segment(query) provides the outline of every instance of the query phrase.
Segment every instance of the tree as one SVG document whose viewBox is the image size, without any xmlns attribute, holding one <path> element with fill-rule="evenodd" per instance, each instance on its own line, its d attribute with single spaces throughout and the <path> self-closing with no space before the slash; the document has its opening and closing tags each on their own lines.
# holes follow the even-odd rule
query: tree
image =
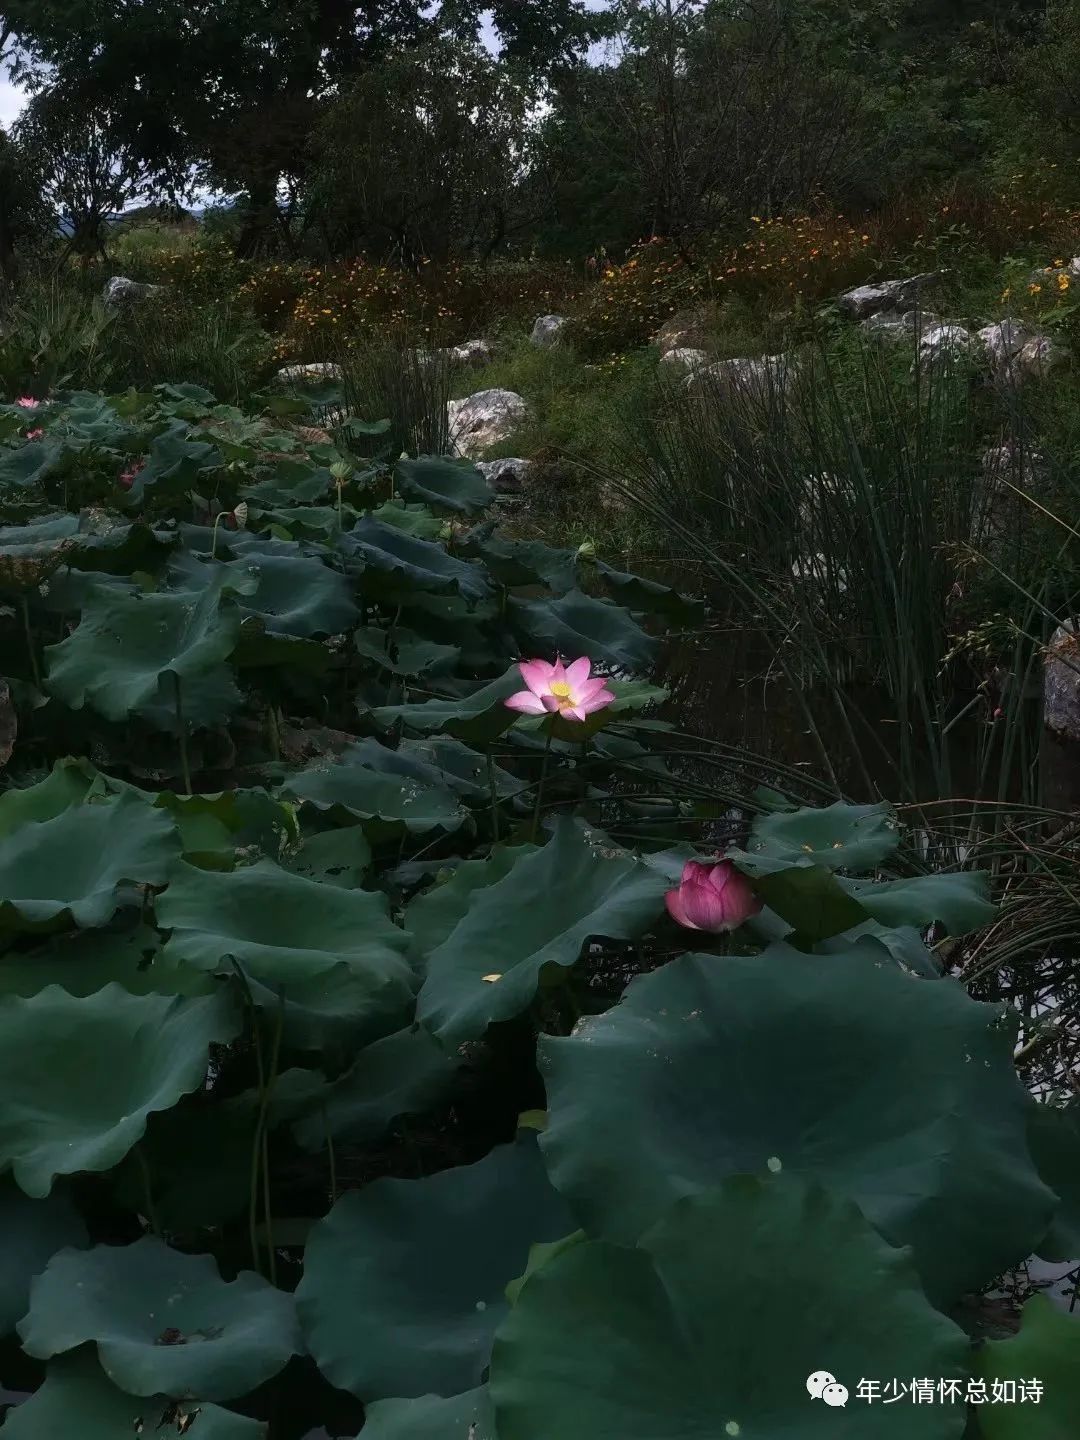
<svg viewBox="0 0 1080 1440">
<path fill-rule="evenodd" d="M 204 181 L 247 193 L 250 217 L 239 246 L 249 254 L 261 246 L 276 224 L 277 183 L 309 153 L 297 140 L 314 132 L 325 101 L 347 90 L 366 65 L 450 35 L 476 43 L 485 0 L 447 0 L 439 7 L 408 0 L 113 0 L 6 0 L 5 19 L 19 35 L 27 56 L 19 63 L 26 74 L 51 72 L 54 87 L 88 105 L 108 105 L 159 188 L 173 195 L 190 185 L 194 166 Z M 522 75 L 540 80 L 578 56 L 600 24 L 581 0 L 497 0 L 493 19 Z"/>
<path fill-rule="evenodd" d="M 107 109 L 79 110 L 63 93 L 49 89 L 36 94 L 15 127 L 15 140 L 37 169 L 43 202 L 68 231 L 70 250 L 83 255 L 105 255 L 105 227 L 108 217 L 147 195 L 148 172 L 117 116 Z"/>
</svg>

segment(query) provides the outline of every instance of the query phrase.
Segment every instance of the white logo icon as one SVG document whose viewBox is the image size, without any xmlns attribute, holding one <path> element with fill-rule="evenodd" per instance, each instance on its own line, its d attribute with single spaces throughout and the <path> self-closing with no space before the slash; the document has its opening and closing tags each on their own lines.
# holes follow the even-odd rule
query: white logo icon
<svg viewBox="0 0 1080 1440">
<path fill-rule="evenodd" d="M 831 1373 L 824 1371 L 816 1371 L 807 1378 L 806 1388 L 812 1398 L 822 1400 L 831 1407 L 842 1407 L 846 1405 L 849 1395 L 847 1388 L 836 1380 Z"/>
</svg>

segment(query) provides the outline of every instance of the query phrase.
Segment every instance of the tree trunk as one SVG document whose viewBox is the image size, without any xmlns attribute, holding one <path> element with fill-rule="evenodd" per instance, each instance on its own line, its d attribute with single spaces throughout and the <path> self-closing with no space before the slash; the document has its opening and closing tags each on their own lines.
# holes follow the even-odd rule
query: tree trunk
<svg viewBox="0 0 1080 1440">
<path fill-rule="evenodd" d="M 277 203 L 277 177 L 270 178 L 263 176 L 251 181 L 248 187 L 248 207 L 236 245 L 236 253 L 239 258 L 252 259 L 263 253 L 272 243 L 277 232 L 279 219 Z"/>
</svg>

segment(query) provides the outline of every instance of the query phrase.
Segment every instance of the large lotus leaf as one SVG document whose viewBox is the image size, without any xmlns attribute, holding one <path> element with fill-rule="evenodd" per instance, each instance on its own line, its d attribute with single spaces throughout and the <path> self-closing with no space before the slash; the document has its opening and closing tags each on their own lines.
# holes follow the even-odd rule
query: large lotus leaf
<svg viewBox="0 0 1080 1440">
<path fill-rule="evenodd" d="M 421 1027 L 409 1027 L 379 1040 L 361 1050 L 350 1069 L 330 1086 L 322 1100 L 320 1111 L 301 1118 L 292 1130 L 301 1147 L 312 1152 L 326 1147 L 328 1136 L 358 1144 L 379 1138 L 398 1117 L 424 1111 L 447 1095 L 460 1066 L 459 1058 L 449 1056 L 430 1033 Z"/>
<path fill-rule="evenodd" d="M 87 1350 L 57 1358 L 47 1368 L 45 1382 L 28 1400 L 9 1413 L 5 1421 L 6 1440 L 56 1440 L 71 1433 L 76 1424 L 78 1440 L 129 1440 L 141 1436 L 158 1440 L 175 1433 L 193 1440 L 259 1440 L 267 1434 L 265 1424 L 201 1401 L 177 1403 L 168 1396 L 136 1397 L 117 1389 L 103 1373 L 92 1352 Z"/>
<path fill-rule="evenodd" d="M 297 1044 L 317 1043 L 325 1026 L 372 1040 L 397 1028 L 412 1002 L 413 974 L 407 957 L 408 937 L 390 921 L 388 900 L 382 894 L 327 886 L 285 870 L 268 859 L 232 872 L 207 872 L 181 862 L 156 907 L 157 923 L 172 932 L 160 956 L 163 963 L 230 975 L 239 966 L 258 1006 L 275 1009 L 283 1002 L 286 1028 Z"/>
<path fill-rule="evenodd" d="M 107 928 L 59 933 L 34 950 L 10 950 L 0 957 L 0 994 L 30 997 L 55 984 L 74 996 L 89 997 L 114 981 L 133 994 L 196 995 L 212 993 L 217 984 L 211 976 L 189 970 L 165 969 L 155 960 L 162 941 L 152 926 L 140 924 L 122 929 Z"/>
<path fill-rule="evenodd" d="M 77 543 L 64 555 L 64 563 L 78 571 L 128 576 L 136 570 L 150 571 L 156 568 L 160 560 L 175 545 L 177 536 L 173 532 L 156 530 L 141 522 L 123 523 L 108 515 L 91 511 L 80 523 Z"/>
<path fill-rule="evenodd" d="M 483 1386 L 449 1398 L 429 1395 L 408 1399 L 388 1399 L 375 1402 L 365 1407 L 364 1429 L 367 1433 L 367 1440 L 496 1440 L 493 1413 L 487 1387 Z"/>
<path fill-rule="evenodd" d="M 437 735 L 423 738 L 404 738 L 396 749 L 370 738 L 346 747 L 341 753 L 341 760 L 348 765 L 359 765 L 379 773 L 407 778 L 422 784 L 449 790 L 468 800 L 490 802 L 493 785 L 496 797 L 501 798 L 517 793 L 525 783 L 496 765 L 489 768 L 487 758 L 458 740 L 448 736 Z"/>
<path fill-rule="evenodd" d="M 51 771 L 44 779 L 32 785 L 11 788 L 0 794 L 0 840 L 28 822 L 42 822 L 53 818 L 69 808 L 82 802 L 96 782 L 96 773 L 84 762 L 68 759 L 62 759 L 55 762 Z"/>
<path fill-rule="evenodd" d="M 355 631 L 354 642 L 358 654 L 381 669 L 395 675 L 411 677 L 426 677 L 444 675 L 452 672 L 460 659 L 461 652 L 459 647 L 447 645 L 423 638 L 411 630 L 400 626 L 388 631 L 365 625 Z"/>
<path fill-rule="evenodd" d="M 475 515 L 488 508 L 495 499 L 494 491 L 478 469 L 471 462 L 442 457 L 423 456 L 416 459 L 400 459 L 394 467 L 395 489 L 407 500 L 418 501 L 440 510 L 455 514 Z"/>
<path fill-rule="evenodd" d="M 481 600 L 491 592 L 491 585 L 482 568 L 476 564 L 453 557 L 439 544 L 418 538 L 367 516 L 339 538 L 339 543 L 349 568 L 357 575 L 359 587 L 364 593 L 377 597 L 416 590 L 447 594 L 456 593 L 469 600 Z"/>
<path fill-rule="evenodd" d="M 979 1432 L 988 1440 L 1075 1440 L 1080 1404 L 1080 1318 L 1057 1310 L 1045 1295 L 1034 1295 L 1024 1306 L 1019 1334 L 1006 1340 L 988 1341 L 978 1353 L 977 1367 L 986 1383 L 987 1402 L 979 1406 Z"/>
<path fill-rule="evenodd" d="M 552 547 L 541 541 L 510 539 L 498 533 L 491 533 L 492 526 L 486 524 L 467 536 L 462 546 L 463 553 L 483 560 L 490 574 L 502 585 L 509 587 L 544 585 L 557 595 L 579 587 L 578 558 L 576 550 Z"/>
<path fill-rule="evenodd" d="M 179 593 L 96 595 L 89 601 L 76 630 L 63 642 L 46 648 L 48 690 L 76 710 L 88 705 L 110 720 L 124 720 L 135 711 L 161 724 L 161 715 L 175 713 L 175 680 L 180 680 L 184 722 L 210 726 L 226 718 L 241 699 L 226 662 L 236 643 L 241 618 L 234 604 L 221 602 L 220 583 L 208 585 L 200 597 Z"/>
<path fill-rule="evenodd" d="M 1048 1261 L 1073 1261 L 1080 1255 L 1080 1100 L 1075 1099 L 1061 1109 L 1044 1103 L 1033 1106 L 1029 1119 L 1029 1141 L 1032 1155 L 1043 1181 L 1058 1194 L 1059 1203 L 1048 1232 L 1037 1247 L 1037 1254 Z"/>
<path fill-rule="evenodd" d="M 312 556 L 248 552 L 234 561 L 209 563 L 187 556 L 177 574 L 185 587 L 198 592 L 219 569 L 224 574 L 226 586 L 233 585 L 242 597 L 239 603 L 242 616 L 254 616 L 262 620 L 268 633 L 306 638 L 336 634 L 351 628 L 358 613 L 347 577 Z"/>
<path fill-rule="evenodd" d="M 525 1135 L 514 1144 L 497 1148 L 476 1164 L 444 1171 L 420 1180 L 382 1179 L 344 1196 L 311 1233 L 296 1301 L 311 1353 L 330 1382 L 367 1400 L 435 1394 L 449 1396 L 478 1385 L 487 1366 L 492 1336 L 508 1308 L 504 1287 L 524 1268 L 532 1242 L 555 1239 L 573 1227 L 565 1206 L 548 1182 L 534 1138 Z"/>
<path fill-rule="evenodd" d="M 99 1362 L 108 1379 L 132 1395 L 223 1400 L 243 1396 L 279 1372 L 302 1345 L 292 1298 L 249 1270 L 227 1283 L 221 1279 L 212 1255 L 181 1253 L 151 1235 L 126 1246 L 101 1245 L 85 1251 L 68 1250 L 56 1255 L 32 1288 L 29 1312 L 18 1328 L 25 1351 L 36 1358 L 47 1359 L 95 1341 Z"/>
<path fill-rule="evenodd" d="M 505 877 L 474 892 L 463 916 L 444 941 L 426 956 L 426 975 L 418 1001 L 417 1017 L 449 1047 L 481 1036 L 492 1021 L 512 1019 L 531 1005 L 545 965 L 573 966 L 589 938 L 632 940 L 646 932 L 662 913 L 667 880 L 635 857 L 592 846 L 582 826 L 566 817 L 557 823 L 554 835 L 543 848 L 518 857 Z"/>
<path fill-rule="evenodd" d="M 87 1226 L 68 1197 L 57 1192 L 45 1199 L 30 1199 L 8 1178 L 0 1179 L 0 1338 L 9 1334 L 27 1311 L 31 1280 L 43 1271 L 53 1255 L 63 1247 L 84 1247 L 88 1242 Z"/>
<path fill-rule="evenodd" d="M 136 474 L 132 484 L 124 496 L 124 504 L 129 507 L 143 507 L 150 499 L 178 497 L 191 489 L 203 471 L 220 466 L 222 457 L 213 445 L 203 440 L 192 439 L 187 424 L 177 419 L 167 430 L 152 441 L 148 457 Z"/>
<path fill-rule="evenodd" d="M 525 600 L 511 597 L 507 607 L 507 617 L 525 653 L 545 657 L 559 654 L 568 659 L 587 655 L 594 663 L 637 671 L 650 670 L 659 644 L 642 629 L 627 610 L 616 604 L 573 590 L 555 599 Z"/>
<path fill-rule="evenodd" d="M 461 740 L 482 742 L 495 739 L 514 723 L 517 713 L 505 707 L 507 697 L 524 687 L 517 665 L 511 667 L 500 677 L 465 696 L 378 707 L 369 712 L 374 724 L 385 730 L 400 722 L 406 729 L 425 734 L 443 732 Z"/>
<path fill-rule="evenodd" d="M 760 1171 L 773 1156 L 789 1171 L 813 1176 L 853 1198 L 889 1241 L 910 1246 L 929 1293 L 944 1301 L 980 1287 L 1031 1252 L 1044 1233 L 1055 1198 L 1038 1178 L 1025 1143 L 1029 1099 L 1014 1071 L 1012 1053 L 1016 1027 L 999 1006 L 973 1001 L 953 981 L 921 982 L 903 973 L 873 940 L 865 940 L 844 955 L 808 956 L 779 943 L 754 957 L 688 955 L 630 984 L 616 1009 L 581 1023 L 571 1038 L 540 1040 L 541 1064 L 548 1090 L 549 1124 L 542 1141 L 554 1181 L 572 1201 L 586 1231 L 631 1241 L 676 1198 L 714 1186 L 733 1173 Z"/>
<path fill-rule="evenodd" d="M 631 1249 L 598 1239 L 566 1247 L 535 1272 L 495 1338 L 490 1386 L 499 1440 L 699 1440 L 737 1436 L 784 1440 L 941 1440 L 964 1433 L 964 1405 L 926 1405 L 914 1423 L 909 1403 L 869 1405 L 855 1398 L 862 1377 L 965 1376 L 969 1349 L 966 1335 L 927 1302 L 906 1253 L 887 1246 L 850 1202 L 789 1178 L 743 1175 L 713 1191 L 681 1201 Z M 849 1390 L 847 1405 L 838 1408 L 807 1394 L 807 1378 L 824 1369 Z M 814 1297 L 812 1303 L 792 1303 L 792 1294 Z"/>
<path fill-rule="evenodd" d="M 425 783 L 414 776 L 415 764 L 411 770 L 407 762 L 393 766 L 394 752 L 376 744 L 366 750 L 359 746 L 346 748 L 338 762 L 321 761 L 289 778 L 282 786 L 283 794 L 322 810 L 357 818 L 371 827 L 378 838 L 408 834 L 426 834 L 438 828 L 451 833 L 461 827 L 467 816 L 453 792 L 436 778 Z M 379 770 L 372 767 L 369 759 L 380 751 L 388 758 Z"/>
<path fill-rule="evenodd" d="M 833 871 L 817 864 L 789 864 L 769 862 L 777 866 L 771 872 L 753 876 L 753 887 L 760 899 L 804 941 L 824 941 L 853 929 L 866 922 L 868 915 L 861 905 L 841 887 Z M 736 863 L 744 869 L 744 852 L 733 852 Z"/>
<path fill-rule="evenodd" d="M 0 930 L 46 931 L 71 926 L 89 927 L 106 924 L 121 903 L 119 888 L 124 882 L 163 885 L 180 850 L 180 838 L 169 816 L 127 795 L 112 799 L 73 806 L 48 821 L 25 823 L 0 842 Z"/>
<path fill-rule="evenodd" d="M 63 443 L 50 437 L 29 443 L 14 449 L 0 450 L 0 489 L 29 489 L 51 472 L 65 456 L 66 448 Z"/>
<path fill-rule="evenodd" d="M 305 835 L 298 850 L 284 860 L 285 869 L 325 884 L 341 886 L 349 889 L 361 887 L 372 859 L 372 849 L 361 825 L 339 826 Z"/>
<path fill-rule="evenodd" d="M 658 582 L 615 570 L 603 561 L 595 561 L 596 572 L 617 601 L 637 611 L 660 614 L 677 623 L 699 623 L 705 606 L 700 599 L 685 596 L 676 590 Z"/>
<path fill-rule="evenodd" d="M 374 519 L 424 539 L 441 539 L 447 532 L 448 522 L 434 515 L 424 505 L 406 505 L 394 500 L 388 500 L 370 512 Z"/>
<path fill-rule="evenodd" d="M 506 877 L 522 857 L 538 852 L 532 843 L 518 846 L 494 846 L 487 858 L 466 860 L 457 865 L 449 875 L 410 901 L 405 912 L 405 927 L 412 936 L 418 953 L 427 955 L 436 950 L 452 933 L 465 916 L 477 891 L 494 885 Z"/>
<path fill-rule="evenodd" d="M 21 590 L 31 589 L 49 576 L 58 566 L 67 561 L 71 551 L 77 547 L 78 516 L 63 514 L 37 518 L 20 525 L 0 526 L 0 586 Z"/>
<path fill-rule="evenodd" d="M 995 918 L 996 910 L 989 898 L 989 876 L 981 871 L 925 875 L 880 882 L 840 878 L 838 882 L 873 919 L 886 926 L 926 926 L 936 922 L 942 923 L 951 934 L 958 935 L 988 924 Z"/>
<path fill-rule="evenodd" d="M 0 1000 L 0 1169 L 12 1168 L 16 1182 L 30 1197 L 47 1196 L 57 1175 L 105 1171 L 118 1163 L 143 1136 L 149 1113 L 168 1108 L 205 1081 L 210 1045 L 232 1041 L 239 1028 L 239 1015 L 227 993 L 189 999 L 130 994 L 116 983 L 88 997 L 77 999 L 54 985 L 27 999 L 15 997 Z"/>
<path fill-rule="evenodd" d="M 295 818 L 290 809 L 261 789 L 253 788 L 187 796 L 165 791 L 149 797 L 155 805 L 171 814 L 180 833 L 185 858 L 205 868 L 231 868 L 237 859 L 253 852 L 275 857 L 296 834 Z"/>
<path fill-rule="evenodd" d="M 262 507 L 310 502 L 323 498 L 333 486 L 333 476 L 327 467 L 313 467 L 303 462 L 289 461 L 277 465 L 273 475 L 257 483 L 241 487 L 240 493 L 243 498 Z"/>
<path fill-rule="evenodd" d="M 759 816 L 753 823 L 747 850 L 750 857 L 767 863 L 759 867 L 743 866 L 749 873 L 756 874 L 771 867 L 767 862 L 810 863 L 834 870 L 868 870 L 877 867 L 897 849 L 900 837 L 894 814 L 888 804 L 856 805 L 837 803 L 823 808 L 809 807 Z"/>
</svg>

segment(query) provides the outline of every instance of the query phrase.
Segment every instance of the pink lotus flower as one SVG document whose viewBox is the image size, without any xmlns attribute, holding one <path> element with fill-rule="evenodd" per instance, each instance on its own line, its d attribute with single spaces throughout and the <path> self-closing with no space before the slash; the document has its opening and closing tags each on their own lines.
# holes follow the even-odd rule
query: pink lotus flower
<svg viewBox="0 0 1080 1440">
<path fill-rule="evenodd" d="M 668 912 L 677 923 L 687 928 L 714 933 L 733 931 L 761 910 L 762 902 L 754 893 L 748 881 L 735 867 L 731 861 L 705 862 L 691 860 L 685 863 L 678 888 L 667 892 L 665 899 Z"/>
<path fill-rule="evenodd" d="M 16 406 L 26 409 L 36 409 L 39 402 L 32 397 L 25 396 L 17 399 L 15 402 Z"/>
<path fill-rule="evenodd" d="M 134 464 L 128 469 L 121 473 L 118 478 L 120 486 L 126 489 L 130 489 L 137 477 L 144 467 L 144 462 L 139 462 Z"/>
<path fill-rule="evenodd" d="M 45 433 L 44 429 L 40 427 L 28 430 L 25 434 L 25 440 L 30 441 L 38 440 L 43 437 Z"/>
<path fill-rule="evenodd" d="M 616 697 L 607 687 L 604 677 L 591 677 L 591 662 L 587 656 L 581 656 L 565 668 L 560 658 L 554 664 L 538 659 L 519 663 L 519 669 L 528 689 L 512 694 L 505 702 L 508 708 L 532 715 L 557 714 L 574 721 L 584 721 L 588 715 L 612 703 Z"/>
</svg>

